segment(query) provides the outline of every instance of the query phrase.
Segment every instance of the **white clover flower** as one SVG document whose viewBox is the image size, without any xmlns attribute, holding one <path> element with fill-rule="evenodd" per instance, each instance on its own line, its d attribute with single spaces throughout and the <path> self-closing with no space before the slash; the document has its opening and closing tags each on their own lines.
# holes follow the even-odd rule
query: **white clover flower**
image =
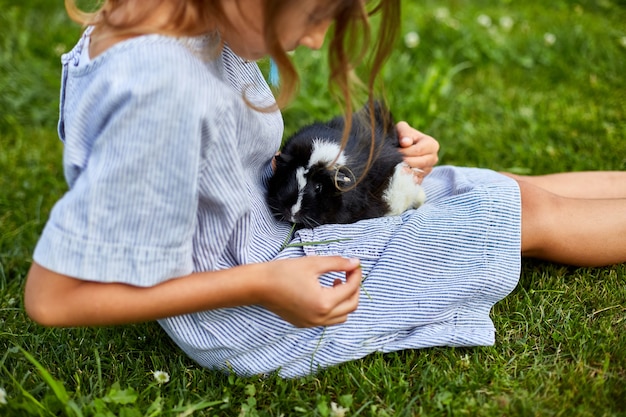
<svg viewBox="0 0 626 417">
<path fill-rule="evenodd" d="M 519 108 L 519 112 L 520 116 L 526 119 L 530 119 L 534 117 L 535 113 L 533 108 L 532 107 L 524 106 Z"/>
<path fill-rule="evenodd" d="M 60 56 L 67 51 L 67 49 L 66 45 L 62 44 L 56 44 L 53 49 L 55 54 L 58 56 Z"/>
<path fill-rule="evenodd" d="M 406 46 L 406 47 L 411 49 L 415 48 L 419 45 L 420 41 L 420 37 L 418 33 L 414 31 L 412 31 L 405 34 L 404 38 L 404 42 Z"/>
<path fill-rule="evenodd" d="M 434 15 L 437 20 L 447 20 L 450 16 L 450 10 L 444 7 L 440 7 L 435 10 Z"/>
<path fill-rule="evenodd" d="M 334 402 L 331 402 L 330 405 L 331 405 L 331 409 L 330 416 L 333 417 L 345 417 L 346 414 L 349 410 L 350 409 L 340 406 Z"/>
<path fill-rule="evenodd" d="M 6 405 L 7 403 L 7 396 L 6 391 L 5 389 L 0 387 L 0 405 Z"/>
<path fill-rule="evenodd" d="M 154 378 L 159 385 L 164 384 L 170 381 L 170 376 L 167 372 L 161 371 L 153 371 L 153 374 Z"/>
<path fill-rule="evenodd" d="M 492 23 L 492 20 L 488 15 L 482 14 L 478 16 L 476 20 L 478 24 L 486 28 L 487 28 L 491 27 Z"/>
<path fill-rule="evenodd" d="M 626 36 L 624 36 L 619 39 L 619 41 L 620 45 L 625 48 L 626 48 Z"/>
<path fill-rule="evenodd" d="M 468 354 L 467 354 L 463 356 L 462 356 L 458 362 L 459 367 L 464 370 L 470 369 L 471 365 L 470 359 Z"/>
<path fill-rule="evenodd" d="M 551 46 L 555 44 L 556 40 L 556 36 L 553 34 L 548 32 L 544 34 L 544 41 L 546 45 Z"/>
<path fill-rule="evenodd" d="M 507 16 L 501 16 L 499 20 L 499 24 L 502 29 L 507 32 L 511 30 L 514 25 L 514 21 L 511 17 Z"/>
</svg>

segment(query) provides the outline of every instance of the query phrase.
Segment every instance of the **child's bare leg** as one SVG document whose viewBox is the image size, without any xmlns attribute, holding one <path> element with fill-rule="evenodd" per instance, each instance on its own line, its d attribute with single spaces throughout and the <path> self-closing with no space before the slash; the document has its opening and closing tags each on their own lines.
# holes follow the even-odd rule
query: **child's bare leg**
<svg viewBox="0 0 626 417">
<path fill-rule="evenodd" d="M 560 196 L 524 180 L 519 181 L 522 203 L 522 255 L 578 266 L 600 266 L 626 262 L 626 199 L 589 199 L 571 198 Z"/>
<path fill-rule="evenodd" d="M 566 197 L 587 199 L 618 198 L 626 198 L 626 171 L 587 171 L 583 172 L 572 172 L 533 176 L 526 176 L 504 173 L 502 173 L 519 181 L 524 181 L 532 184 L 558 195 Z"/>
</svg>

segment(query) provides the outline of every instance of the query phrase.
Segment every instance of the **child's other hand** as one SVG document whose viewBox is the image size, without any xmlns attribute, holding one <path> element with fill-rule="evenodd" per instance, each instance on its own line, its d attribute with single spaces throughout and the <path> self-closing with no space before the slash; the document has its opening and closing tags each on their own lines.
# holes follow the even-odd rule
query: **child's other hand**
<svg viewBox="0 0 626 417">
<path fill-rule="evenodd" d="M 362 276 L 359 260 L 335 256 L 314 256 L 295 259 L 274 261 L 266 264 L 271 267 L 261 294 L 262 305 L 297 327 L 311 327 L 332 325 L 346 322 L 349 313 L 357 309 Z M 331 271 L 346 271 L 346 277 L 345 281 L 336 280 L 332 287 L 323 287 L 319 281 L 319 276 Z"/>
<path fill-rule="evenodd" d="M 430 173 L 438 161 L 439 144 L 437 140 L 413 128 L 406 121 L 401 121 L 396 125 L 400 141 L 400 147 L 406 163 L 413 169 L 419 183 L 421 183 L 424 177 Z"/>
</svg>

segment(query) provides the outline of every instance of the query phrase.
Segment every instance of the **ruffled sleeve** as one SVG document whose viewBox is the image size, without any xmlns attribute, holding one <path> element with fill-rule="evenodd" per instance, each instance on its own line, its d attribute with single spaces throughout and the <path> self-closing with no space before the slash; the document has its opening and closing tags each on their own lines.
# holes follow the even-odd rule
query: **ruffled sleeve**
<svg viewBox="0 0 626 417">
<path fill-rule="evenodd" d="M 64 117 L 65 142 L 64 165 L 70 188 L 54 207 L 34 253 L 34 260 L 48 269 L 77 278 L 102 282 L 120 282 L 141 286 L 147 286 L 193 272 L 193 238 L 197 224 L 199 198 L 216 200 L 210 206 L 228 213 L 227 207 L 239 207 L 238 211 L 245 210 L 245 201 L 233 201 L 199 182 L 199 172 L 205 168 L 202 159 L 213 152 L 217 130 L 228 127 L 227 119 L 218 121 L 225 104 L 210 97 L 221 97 L 219 83 L 207 79 L 207 68 L 183 48 L 166 44 L 150 48 L 150 53 L 143 54 L 136 41 L 123 44 L 108 51 L 111 55 L 96 59 L 86 67 L 68 75 Z"/>
</svg>

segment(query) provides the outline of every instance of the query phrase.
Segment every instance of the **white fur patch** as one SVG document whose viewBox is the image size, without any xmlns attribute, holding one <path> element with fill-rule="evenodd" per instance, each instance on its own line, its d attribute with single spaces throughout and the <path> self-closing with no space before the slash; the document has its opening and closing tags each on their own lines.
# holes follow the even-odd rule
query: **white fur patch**
<svg viewBox="0 0 626 417">
<path fill-rule="evenodd" d="M 383 194 L 383 198 L 390 208 L 388 215 L 392 216 L 400 214 L 409 209 L 416 208 L 423 204 L 426 198 L 425 194 L 421 186 L 415 182 L 412 172 L 406 168 L 405 163 L 401 163 L 396 166 L 395 171 L 391 179 L 388 187 Z"/>
<path fill-rule="evenodd" d="M 321 163 L 328 164 L 332 162 L 337 158 L 336 165 L 346 165 L 346 157 L 343 151 L 340 155 L 340 146 L 335 143 L 325 141 L 322 139 L 315 139 L 313 142 L 313 146 L 311 155 L 308 166 L 309 168 L 314 165 L 321 162 Z"/>
<path fill-rule="evenodd" d="M 296 171 L 296 178 L 298 186 L 298 197 L 296 203 L 292 206 L 291 211 L 291 217 L 288 221 L 295 222 L 295 217 L 298 213 L 300 211 L 303 197 L 303 191 L 305 187 L 307 182 L 305 176 L 308 170 L 302 167 L 298 167 Z"/>
</svg>

